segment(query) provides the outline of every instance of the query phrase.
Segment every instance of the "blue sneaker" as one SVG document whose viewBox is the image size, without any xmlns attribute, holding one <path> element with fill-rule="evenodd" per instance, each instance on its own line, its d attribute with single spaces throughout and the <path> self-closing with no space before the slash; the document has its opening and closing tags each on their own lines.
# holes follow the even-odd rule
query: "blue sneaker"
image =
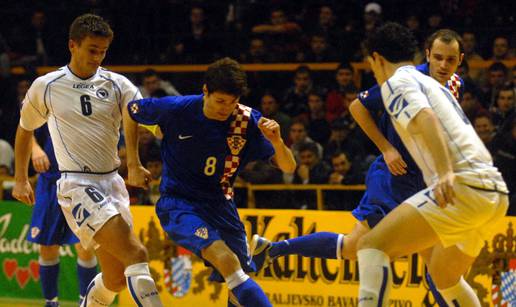
<svg viewBox="0 0 516 307">
<path fill-rule="evenodd" d="M 257 273 L 271 264 L 274 258 L 270 257 L 269 252 L 272 246 L 271 242 L 267 239 L 256 234 L 251 238 L 250 248 L 251 260 L 255 262 L 256 268 Z"/>
</svg>

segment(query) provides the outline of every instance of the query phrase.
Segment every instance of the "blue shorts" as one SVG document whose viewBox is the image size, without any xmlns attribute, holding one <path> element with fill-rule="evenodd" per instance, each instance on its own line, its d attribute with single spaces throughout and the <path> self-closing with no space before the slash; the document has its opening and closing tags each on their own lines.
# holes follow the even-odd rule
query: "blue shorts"
<svg viewBox="0 0 516 307">
<path fill-rule="evenodd" d="M 426 187 L 421 176 L 418 171 L 409 171 L 406 175 L 400 176 L 393 176 L 390 172 L 381 155 L 370 166 L 366 179 L 366 190 L 358 206 L 352 212 L 353 216 L 360 221 L 366 221 L 371 229 L 386 215 L 406 199 L 415 194 Z"/>
<path fill-rule="evenodd" d="M 58 178 L 51 178 L 43 176 L 39 176 L 36 187 L 35 194 L 35 203 L 33 210 L 30 230 L 27 236 L 27 240 L 31 242 L 43 245 L 71 245 L 79 242 L 78 238 L 76 237 L 68 226 L 66 220 L 58 203 L 56 192 L 56 182 Z"/>
<path fill-rule="evenodd" d="M 156 206 L 156 212 L 162 226 L 172 240 L 177 244 L 189 250 L 202 258 L 201 251 L 210 245 L 215 241 L 220 240 L 224 241 L 229 248 L 235 253 L 239 260 L 242 268 L 247 273 L 256 271 L 255 265 L 251 260 L 248 250 L 247 238 L 244 226 L 239 217 L 236 207 L 233 202 L 225 201 L 203 201 L 188 199 L 179 196 L 163 195 L 158 202 Z M 212 281 L 224 282 L 224 278 L 215 268 L 209 279 Z M 206 261 L 206 265 L 211 266 Z"/>
</svg>

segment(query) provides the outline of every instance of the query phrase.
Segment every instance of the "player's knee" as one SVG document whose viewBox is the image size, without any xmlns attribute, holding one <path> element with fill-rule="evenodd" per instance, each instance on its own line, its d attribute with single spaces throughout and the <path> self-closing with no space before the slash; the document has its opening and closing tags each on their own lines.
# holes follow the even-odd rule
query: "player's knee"
<svg viewBox="0 0 516 307">
<path fill-rule="evenodd" d="M 148 262 L 148 253 L 146 248 L 140 243 L 136 244 L 135 244 L 134 248 L 131 249 L 130 254 L 130 263 L 127 264 L 129 265 L 137 263 Z"/>
<path fill-rule="evenodd" d="M 126 280 L 124 275 L 122 274 L 118 274 L 107 277 L 104 273 L 103 278 L 104 284 L 106 288 L 114 292 L 120 292 L 126 288 Z"/>
<path fill-rule="evenodd" d="M 445 269 L 439 268 L 435 266 L 428 266 L 428 271 L 435 285 L 439 289 L 444 289 L 449 288 L 457 284 L 460 280 L 461 274 L 458 273 L 449 268 Z"/>
<path fill-rule="evenodd" d="M 94 252 L 93 251 L 88 249 L 84 249 L 80 243 L 79 243 L 75 245 L 77 253 L 78 258 L 82 260 L 83 261 L 88 261 L 92 260 L 95 256 Z"/>
<path fill-rule="evenodd" d="M 44 261 L 48 261 L 58 259 L 59 257 L 59 250 L 60 246 L 58 245 L 54 245 L 48 246 L 44 245 L 40 245 L 40 256 Z"/>
<path fill-rule="evenodd" d="M 202 253 L 204 259 L 205 259 L 209 262 L 224 276 L 234 273 L 240 267 L 240 263 L 238 257 L 224 244 L 218 244 L 218 242 L 215 243 L 206 248 Z"/>
<path fill-rule="evenodd" d="M 356 245 L 356 249 L 357 251 L 363 249 L 377 249 L 382 251 L 388 255 L 392 257 L 392 251 L 389 250 L 386 245 L 382 244 L 382 242 L 374 239 L 374 238 L 366 234 L 357 240 Z"/>
</svg>

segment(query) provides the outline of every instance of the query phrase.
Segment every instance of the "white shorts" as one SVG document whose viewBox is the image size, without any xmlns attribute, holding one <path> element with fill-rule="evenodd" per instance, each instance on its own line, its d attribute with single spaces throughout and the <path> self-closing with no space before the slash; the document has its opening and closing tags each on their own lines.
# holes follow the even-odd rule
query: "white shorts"
<svg viewBox="0 0 516 307">
<path fill-rule="evenodd" d="M 95 242 L 93 238 L 96 232 L 103 227 L 106 222 L 116 215 L 121 214 L 125 221 L 132 227 L 132 218 L 129 208 L 129 196 L 123 178 L 116 171 L 106 174 L 68 173 L 62 173 L 61 177 L 57 182 L 57 192 L 58 200 L 68 224 L 71 229 L 79 239 L 84 248 L 88 248 L 92 247 L 96 249 L 99 245 Z"/>
<path fill-rule="evenodd" d="M 436 203 L 433 191 L 435 184 L 415 194 L 404 202 L 410 204 L 418 210 L 440 238 L 441 242 L 445 248 L 451 246 L 455 245 L 464 253 L 470 256 L 476 257 L 484 245 L 484 240 L 488 239 L 494 228 L 496 223 L 502 219 L 505 215 L 508 207 L 508 196 L 499 192 L 481 190 L 470 187 L 461 183 L 455 182 L 454 186 L 455 198 L 453 205 L 448 204 L 444 209 L 439 207 Z"/>
</svg>

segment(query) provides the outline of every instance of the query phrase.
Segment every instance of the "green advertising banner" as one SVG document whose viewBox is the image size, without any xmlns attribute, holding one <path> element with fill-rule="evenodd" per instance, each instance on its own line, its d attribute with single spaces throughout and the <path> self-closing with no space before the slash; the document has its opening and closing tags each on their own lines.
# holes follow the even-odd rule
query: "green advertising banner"
<svg viewBox="0 0 516 307">
<path fill-rule="evenodd" d="M 26 240 L 27 234 L 30 230 L 30 224 L 32 208 L 18 202 L 10 201 L 0 201 L 0 262 L 1 266 L 0 279 L 0 298 L 11 298 L 42 299 L 39 271 L 38 256 L 39 245 L 30 242 Z M 62 301 L 78 301 L 79 295 L 77 281 L 76 256 L 75 248 L 71 246 L 65 246 L 60 249 L 59 300 Z"/>
</svg>

